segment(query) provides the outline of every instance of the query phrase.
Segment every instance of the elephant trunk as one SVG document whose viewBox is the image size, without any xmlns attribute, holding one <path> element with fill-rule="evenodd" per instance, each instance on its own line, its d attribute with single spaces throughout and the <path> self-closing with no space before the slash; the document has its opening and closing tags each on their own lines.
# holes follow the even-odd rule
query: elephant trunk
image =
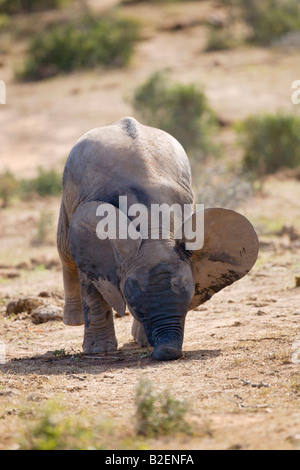
<svg viewBox="0 0 300 470">
<path fill-rule="evenodd" d="M 169 321 L 165 322 L 162 324 L 156 325 L 152 333 L 152 344 L 154 347 L 153 358 L 159 361 L 165 361 L 174 360 L 179 358 L 183 356 L 182 349 L 184 329 L 184 318 L 180 317 L 181 318 L 170 318 Z"/>
<path fill-rule="evenodd" d="M 153 358 L 159 361 L 165 361 L 174 360 L 178 359 L 183 356 L 183 354 L 181 348 L 179 348 L 167 345 L 159 345 L 155 347 L 155 348 L 152 355 Z"/>
</svg>

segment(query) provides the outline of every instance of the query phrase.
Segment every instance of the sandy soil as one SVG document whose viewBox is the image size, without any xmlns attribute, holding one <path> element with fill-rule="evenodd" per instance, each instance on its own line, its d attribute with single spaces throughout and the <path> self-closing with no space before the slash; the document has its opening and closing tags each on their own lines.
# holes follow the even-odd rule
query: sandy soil
<svg viewBox="0 0 300 470">
<path fill-rule="evenodd" d="M 295 277 L 300 276 L 300 183 L 295 179 L 277 176 L 266 181 L 263 192 L 244 202 L 239 210 L 251 220 L 260 236 L 261 248 L 257 265 L 247 277 L 218 294 L 209 302 L 188 315 L 184 343 L 184 358 L 174 362 L 156 363 L 150 356 L 149 351 L 139 348 L 132 340 L 130 332 L 132 320 L 129 315 L 115 320 L 119 348 L 117 352 L 96 357 L 81 354 L 82 327 L 66 327 L 59 320 L 35 325 L 30 315 L 23 313 L 10 317 L 4 316 L 9 302 L 22 296 L 37 296 L 41 291 L 62 293 L 63 287 L 55 244 L 55 228 L 60 200 L 54 199 L 14 202 L 11 208 L 0 211 L 0 340 L 6 344 L 6 362 L 0 366 L 0 449 L 18 448 L 20 431 L 30 417 L 21 411 L 26 407 L 40 406 L 57 397 L 75 415 L 84 411 L 93 416 L 101 415 L 124 430 L 124 437 L 133 432 L 136 388 L 140 378 L 148 378 L 158 390 L 170 389 L 174 397 L 185 399 L 190 405 L 188 416 L 194 431 L 192 436 L 172 436 L 146 440 L 142 444 L 148 449 L 300 449 L 300 376 L 296 342 L 300 340 L 299 315 L 299 288 L 295 288 Z M 262 110 L 291 109 L 290 87 L 298 72 L 295 52 L 243 48 L 228 52 L 204 54 L 205 30 L 200 26 L 181 30 L 175 33 L 162 28 L 158 34 L 149 27 L 147 38 L 137 46 L 137 53 L 130 67 L 121 71 L 77 73 L 67 77 L 60 77 L 35 84 L 17 84 L 12 77 L 13 57 L 5 54 L 1 72 L 8 85 L 8 104 L 0 109 L 1 145 L 1 168 L 9 167 L 18 175 L 32 175 L 38 166 L 60 168 L 74 141 L 90 128 L 113 121 L 133 112 L 125 99 L 135 86 L 155 70 L 168 66 L 175 78 L 204 85 L 211 103 L 220 116 L 231 121 Z M 32 244 L 41 211 L 53 213 L 53 224 L 47 241 L 39 247 Z M 152 18 L 154 25 L 159 17 L 163 27 L 183 14 L 178 5 L 162 18 L 156 8 L 150 10 L 144 6 L 133 10 L 141 17 Z M 210 2 L 203 2 L 196 13 L 206 16 L 212 9 Z M 195 16 L 195 3 L 186 4 L 185 17 Z M 119 440 L 112 437 L 109 447 L 119 446 Z M 280 231 L 283 226 L 294 227 L 294 237 L 290 230 Z M 45 302 L 52 303 L 52 297 L 46 297 Z"/>
</svg>

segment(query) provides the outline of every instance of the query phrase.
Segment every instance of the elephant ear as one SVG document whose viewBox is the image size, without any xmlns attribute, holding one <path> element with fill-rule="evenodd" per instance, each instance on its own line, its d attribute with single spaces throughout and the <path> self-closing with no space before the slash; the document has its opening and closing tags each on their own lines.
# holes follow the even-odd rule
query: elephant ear
<svg viewBox="0 0 300 470">
<path fill-rule="evenodd" d="M 213 295 L 246 275 L 254 265 L 257 259 L 259 248 L 259 244 L 257 235 L 251 223 L 242 215 L 232 210 L 216 208 L 204 210 L 204 241 L 202 249 L 192 251 L 192 270 L 195 283 L 195 293 L 188 310 L 193 309 L 210 299 Z M 195 218 L 195 213 L 191 217 Z"/>
<path fill-rule="evenodd" d="M 69 243 L 71 252 L 79 271 L 83 272 L 87 277 L 95 286 L 110 306 L 114 308 L 120 316 L 124 315 L 126 306 L 123 296 L 119 287 L 119 270 L 122 264 L 133 257 L 137 252 L 141 242 L 141 238 L 138 232 L 134 232 L 134 228 L 126 215 L 113 206 L 102 202 L 93 201 L 82 204 L 78 207 L 71 218 L 69 230 Z M 119 222 L 122 224 L 123 236 L 126 228 L 130 227 L 132 238 L 122 239 L 118 238 L 119 230 Z M 108 214 L 105 221 L 103 217 L 106 213 Z M 105 230 L 105 224 L 108 229 L 112 230 Z M 111 227 L 107 226 L 111 223 Z"/>
</svg>

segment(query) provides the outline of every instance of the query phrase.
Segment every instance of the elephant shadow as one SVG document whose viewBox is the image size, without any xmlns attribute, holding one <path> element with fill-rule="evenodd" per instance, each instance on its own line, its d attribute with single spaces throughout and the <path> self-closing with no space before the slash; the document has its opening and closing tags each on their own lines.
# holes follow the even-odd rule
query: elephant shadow
<svg viewBox="0 0 300 470">
<path fill-rule="evenodd" d="M 52 351 L 48 351 L 44 354 L 31 356 L 26 356 L 19 358 L 12 358 L 0 365 L 0 371 L 5 374 L 6 373 L 23 376 L 34 374 L 39 375 L 83 374 L 100 375 L 108 371 L 119 370 L 128 368 L 145 370 L 147 368 L 156 368 L 168 362 L 158 362 L 151 357 L 152 349 L 148 348 L 141 348 L 135 343 L 126 343 L 118 350 L 114 352 L 103 354 L 89 355 L 82 353 L 71 354 L 62 352 Z M 221 350 L 202 350 L 186 350 L 183 357 L 175 361 L 170 361 L 167 363 L 176 366 L 176 362 L 183 361 L 187 363 L 193 361 L 206 361 L 211 360 L 221 355 Z"/>
</svg>

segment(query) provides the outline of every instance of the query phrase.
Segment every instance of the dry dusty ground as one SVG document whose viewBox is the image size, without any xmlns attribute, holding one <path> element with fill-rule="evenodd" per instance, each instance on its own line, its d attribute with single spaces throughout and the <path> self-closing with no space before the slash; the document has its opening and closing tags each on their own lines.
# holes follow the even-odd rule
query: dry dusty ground
<svg viewBox="0 0 300 470">
<path fill-rule="evenodd" d="M 66 410 L 77 416 L 84 412 L 93 417 L 103 416 L 114 425 L 116 430 L 105 443 L 107 447 L 163 449 L 300 449 L 300 379 L 295 342 L 300 339 L 300 320 L 299 289 L 295 288 L 295 277 L 300 275 L 300 220 L 300 184 L 298 180 L 275 177 L 266 182 L 263 193 L 244 203 L 240 209 L 254 224 L 260 235 L 261 249 L 258 261 L 250 275 L 217 295 L 197 311 L 191 312 L 187 317 L 183 359 L 168 363 L 155 363 L 147 351 L 141 349 L 130 339 L 131 318 L 127 316 L 115 320 L 119 350 L 106 356 L 88 357 L 81 354 L 82 327 L 67 327 L 58 321 L 34 325 L 30 316 L 23 313 L 10 317 L 3 316 L 8 302 L 23 295 L 38 295 L 41 291 L 62 293 L 62 281 L 54 240 L 59 201 L 54 199 L 14 202 L 11 208 L 0 210 L 0 339 L 6 344 L 6 363 L 0 366 L 0 449 L 19 448 L 21 435 L 30 424 L 34 411 L 52 399 L 60 400 Z M 204 84 L 211 103 L 221 117 L 230 121 L 263 110 L 274 111 L 279 108 L 290 110 L 290 85 L 297 77 L 298 65 L 295 52 L 243 48 L 228 52 L 203 54 L 204 30 L 199 26 L 174 33 L 163 27 L 157 35 L 149 26 L 148 37 L 138 45 L 135 59 L 128 69 L 121 71 L 76 73 L 70 77 L 60 77 L 39 83 L 22 85 L 13 81 L 12 73 L 14 62 L 8 54 L 3 57 L 2 74 L 8 85 L 8 104 L 0 109 L 1 141 L 1 168 L 9 167 L 18 175 L 32 175 L 38 165 L 60 167 L 74 140 L 90 128 L 113 121 L 133 112 L 124 97 L 153 71 L 168 66 L 175 78 Z M 135 393 L 140 378 L 148 378 L 159 391 L 169 389 L 174 397 L 185 399 L 190 405 L 188 416 L 194 434 L 135 441 L 134 429 Z M 32 242 L 41 210 L 54 215 L 53 231 L 49 235 L 49 242 L 40 247 L 33 246 Z M 156 8 L 141 7 L 136 12 L 149 20 L 167 25 L 183 13 L 174 7 L 163 17 Z M 209 2 L 201 2 L 196 12 L 194 4 L 185 4 L 186 19 L 207 14 Z M 291 231 L 277 235 L 284 225 L 294 227 L 295 237 Z M 51 297 L 45 297 L 45 302 L 52 302 Z"/>
</svg>

